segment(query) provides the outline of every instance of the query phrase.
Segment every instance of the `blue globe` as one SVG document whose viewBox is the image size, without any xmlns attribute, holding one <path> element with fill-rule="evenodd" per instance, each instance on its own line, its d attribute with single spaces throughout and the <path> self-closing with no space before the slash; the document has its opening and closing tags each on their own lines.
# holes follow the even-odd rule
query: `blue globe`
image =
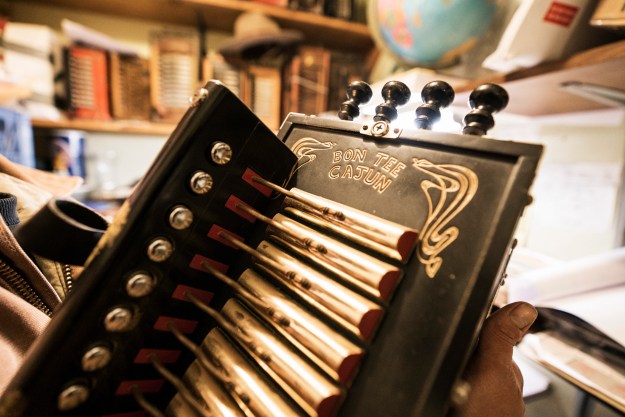
<svg viewBox="0 0 625 417">
<path fill-rule="evenodd" d="M 478 43 L 480 37 L 488 28 L 496 10 L 496 0 L 368 0 L 368 23 L 374 39 L 378 47 L 389 52 L 401 62 L 428 67 L 441 67 L 451 64 Z"/>
</svg>

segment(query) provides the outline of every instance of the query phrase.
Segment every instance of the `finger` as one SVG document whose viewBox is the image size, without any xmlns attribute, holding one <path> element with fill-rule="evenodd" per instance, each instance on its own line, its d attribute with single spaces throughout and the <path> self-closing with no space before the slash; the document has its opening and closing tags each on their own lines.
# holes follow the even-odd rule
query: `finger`
<svg viewBox="0 0 625 417">
<path fill-rule="evenodd" d="M 502 360 L 511 360 L 513 348 L 523 337 L 537 316 L 537 312 L 535 308 L 529 304 L 524 302 L 518 302 L 507 305 L 491 315 L 486 321 L 482 330 L 478 347 L 478 354 L 488 356 L 492 361 L 498 358 Z"/>
</svg>

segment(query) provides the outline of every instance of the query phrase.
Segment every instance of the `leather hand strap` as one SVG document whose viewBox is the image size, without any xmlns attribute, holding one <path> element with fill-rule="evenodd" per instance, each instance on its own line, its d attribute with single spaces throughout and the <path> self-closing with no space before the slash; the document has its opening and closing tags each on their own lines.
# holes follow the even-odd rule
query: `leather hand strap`
<svg viewBox="0 0 625 417">
<path fill-rule="evenodd" d="M 93 249 L 108 226 L 107 221 L 97 213 L 89 208 L 74 201 L 63 199 L 52 199 L 28 220 L 17 227 L 14 232 L 16 239 L 27 253 L 32 253 L 51 260 L 72 265 L 83 265 Z"/>
</svg>

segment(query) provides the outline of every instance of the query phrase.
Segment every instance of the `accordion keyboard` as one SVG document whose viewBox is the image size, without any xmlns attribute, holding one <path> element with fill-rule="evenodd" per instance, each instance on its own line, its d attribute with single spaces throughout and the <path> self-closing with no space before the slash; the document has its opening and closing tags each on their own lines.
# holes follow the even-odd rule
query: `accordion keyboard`
<svg viewBox="0 0 625 417">
<path fill-rule="evenodd" d="M 208 82 L 192 100 L 192 104 L 141 183 L 122 208 L 92 254 L 72 296 L 62 306 L 0 401 L 0 416 L 136 417 L 155 416 L 243 416 L 270 417 L 443 416 L 449 408 L 452 392 L 501 277 L 516 223 L 529 199 L 528 192 L 541 151 L 538 146 L 480 138 L 493 125 L 491 113 L 505 106 L 504 100 L 493 105 L 493 88 L 475 95 L 464 136 L 426 131 L 451 101 L 448 87 L 440 84 L 426 86 L 422 95 L 425 103 L 417 109 L 417 129 L 404 131 L 390 126 L 398 105 L 408 101 L 409 89 L 394 82 L 383 90 L 383 100 L 372 122 L 357 122 L 358 106 L 372 96 L 363 83 L 352 84 L 337 120 L 289 114 L 277 137 L 220 82 Z"/>
</svg>

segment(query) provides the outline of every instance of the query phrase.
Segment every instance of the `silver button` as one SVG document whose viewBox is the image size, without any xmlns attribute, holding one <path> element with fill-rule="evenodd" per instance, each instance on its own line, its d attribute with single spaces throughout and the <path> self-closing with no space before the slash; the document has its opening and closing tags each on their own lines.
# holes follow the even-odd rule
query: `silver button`
<svg viewBox="0 0 625 417">
<path fill-rule="evenodd" d="M 204 88 L 201 88 L 196 91 L 194 95 L 189 98 L 189 102 L 192 108 L 193 107 L 197 107 L 201 102 L 205 100 L 208 95 L 208 90 Z"/>
<path fill-rule="evenodd" d="M 123 307 L 115 307 L 109 311 L 104 320 L 104 326 L 108 331 L 115 332 L 120 332 L 129 330 L 133 327 L 134 323 L 133 317 L 133 313 L 130 309 Z"/>
<path fill-rule="evenodd" d="M 204 194 L 208 192 L 212 189 L 213 183 L 213 179 L 211 175 L 206 172 L 202 171 L 196 171 L 192 176 L 190 180 L 190 186 L 193 192 L 197 194 Z"/>
<path fill-rule="evenodd" d="M 81 364 L 84 371 L 89 372 L 101 369 L 105 367 L 111 361 L 112 354 L 111 350 L 106 346 L 101 345 L 99 346 L 95 346 L 91 348 L 86 352 L 84 354 L 82 358 Z"/>
<path fill-rule="evenodd" d="M 171 227 L 177 230 L 182 230 L 186 229 L 192 225 L 193 221 L 193 212 L 187 207 L 182 205 L 178 205 L 173 208 L 170 212 L 169 217 L 169 223 Z"/>
<path fill-rule="evenodd" d="M 85 385 L 81 384 L 75 384 L 66 388 L 59 394 L 57 406 L 60 411 L 66 411 L 71 410 L 77 407 L 82 404 L 88 399 L 89 395 L 89 389 Z"/>
<path fill-rule="evenodd" d="M 162 262 L 170 258 L 174 251 L 173 244 L 169 240 L 165 238 L 160 237 L 153 240 L 149 245 L 147 249 L 147 254 L 149 259 L 155 262 Z"/>
<path fill-rule="evenodd" d="M 213 162 L 219 165 L 225 165 L 231 160 L 232 156 L 232 149 L 227 143 L 223 142 L 214 142 L 212 146 L 210 155 Z"/>
<path fill-rule="evenodd" d="M 137 298 L 145 296 L 149 294 L 153 290 L 156 285 L 156 279 L 151 275 L 145 272 L 137 272 L 130 276 L 127 281 L 126 286 L 126 290 L 129 296 Z"/>
</svg>

